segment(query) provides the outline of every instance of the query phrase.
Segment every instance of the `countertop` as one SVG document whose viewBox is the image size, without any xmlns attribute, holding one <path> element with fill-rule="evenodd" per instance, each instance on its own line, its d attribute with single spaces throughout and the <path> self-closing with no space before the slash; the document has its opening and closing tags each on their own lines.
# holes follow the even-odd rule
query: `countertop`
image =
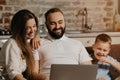
<svg viewBox="0 0 120 80">
<path fill-rule="evenodd" d="M 67 37 L 74 38 L 80 38 L 91 37 L 95 37 L 100 34 L 103 33 L 107 34 L 112 37 L 120 37 L 120 32 L 92 32 L 94 33 L 91 32 L 89 33 L 73 33 L 69 34 L 71 33 L 65 35 L 69 36 Z"/>
<path fill-rule="evenodd" d="M 74 33 L 71 32 L 69 33 L 65 33 L 65 35 L 71 38 L 79 38 L 77 39 L 82 38 L 95 38 L 98 34 L 105 33 L 111 36 L 112 37 L 120 37 L 120 32 L 95 32 L 87 33 L 73 32 Z M 0 49 L 4 43 L 11 35 L 1 35 L 0 38 Z M 40 34 L 41 37 L 45 37 L 47 35 L 45 34 Z M 115 39 L 115 41 L 116 41 L 116 40 Z"/>
<path fill-rule="evenodd" d="M 7 39 L 12 35 L 0 35 L 0 39 Z"/>
<path fill-rule="evenodd" d="M 88 37 L 86 38 L 91 37 L 95 37 L 99 34 L 104 33 L 110 35 L 112 37 L 120 37 L 120 32 L 93 32 L 85 33 L 73 32 L 74 33 L 70 32 L 72 33 L 65 33 L 65 35 L 71 38 L 83 38 Z M 1 34 L 0 39 L 6 39 L 10 37 L 12 35 L 2 35 Z M 47 35 L 45 34 L 40 34 L 41 37 L 45 37 Z"/>
</svg>

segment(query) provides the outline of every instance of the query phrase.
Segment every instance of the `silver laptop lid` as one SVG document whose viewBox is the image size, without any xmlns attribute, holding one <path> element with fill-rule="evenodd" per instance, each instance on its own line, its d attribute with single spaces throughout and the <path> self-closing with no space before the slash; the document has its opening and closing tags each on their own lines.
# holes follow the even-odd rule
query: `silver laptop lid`
<svg viewBox="0 0 120 80">
<path fill-rule="evenodd" d="M 97 68 L 99 67 L 96 65 L 72 65 L 58 64 L 53 64 L 52 66 L 51 64 L 50 78 L 50 80 L 96 80 Z"/>
</svg>

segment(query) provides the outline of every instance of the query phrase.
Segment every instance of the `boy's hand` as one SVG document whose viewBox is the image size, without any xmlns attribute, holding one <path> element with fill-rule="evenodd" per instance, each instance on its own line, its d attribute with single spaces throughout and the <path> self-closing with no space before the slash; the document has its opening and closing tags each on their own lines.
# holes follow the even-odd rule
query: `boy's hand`
<svg viewBox="0 0 120 80">
<path fill-rule="evenodd" d="M 104 62 L 108 61 L 107 60 L 107 58 L 103 56 L 102 55 L 99 59 L 99 61 Z"/>
<path fill-rule="evenodd" d="M 106 57 L 104 56 L 100 58 L 99 61 L 102 62 L 110 63 L 110 60 Z"/>
</svg>

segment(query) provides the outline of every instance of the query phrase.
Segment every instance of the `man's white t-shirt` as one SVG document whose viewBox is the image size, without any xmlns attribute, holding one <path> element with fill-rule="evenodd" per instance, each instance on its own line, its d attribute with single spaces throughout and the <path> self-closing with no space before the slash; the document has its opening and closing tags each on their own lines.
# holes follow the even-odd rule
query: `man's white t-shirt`
<svg viewBox="0 0 120 80">
<path fill-rule="evenodd" d="M 41 40 L 41 45 L 39 49 L 38 48 L 40 55 L 40 59 L 41 63 L 40 67 L 40 71 L 44 74 L 49 77 L 50 73 L 50 70 L 51 64 L 79 64 L 83 62 L 92 60 L 92 59 L 89 55 L 82 43 L 80 41 L 74 40 L 65 36 L 61 37 L 63 38 L 58 39 L 54 39 L 49 36 L 46 38 Z"/>
</svg>

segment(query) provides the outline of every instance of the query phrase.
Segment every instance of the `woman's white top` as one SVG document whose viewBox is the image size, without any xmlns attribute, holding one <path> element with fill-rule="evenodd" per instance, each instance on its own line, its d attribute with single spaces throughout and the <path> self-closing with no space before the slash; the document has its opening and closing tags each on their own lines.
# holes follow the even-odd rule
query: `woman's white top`
<svg viewBox="0 0 120 80">
<path fill-rule="evenodd" d="M 22 59 L 21 54 L 22 56 L 22 51 L 21 50 L 18 46 L 15 40 L 11 38 L 9 39 L 7 40 L 9 41 L 6 41 L 1 50 L 1 56 L 0 60 L 1 58 L 0 62 L 3 64 L 3 68 L 4 67 L 6 71 L 6 75 L 8 75 L 10 79 L 10 80 L 14 79 L 16 75 L 21 74 L 22 76 L 22 71 L 23 73 L 26 69 L 26 63 L 25 59 Z M 35 60 L 39 60 L 39 56 L 38 53 L 33 53 L 35 57 Z M 34 52 L 36 52 L 35 50 Z"/>
</svg>

